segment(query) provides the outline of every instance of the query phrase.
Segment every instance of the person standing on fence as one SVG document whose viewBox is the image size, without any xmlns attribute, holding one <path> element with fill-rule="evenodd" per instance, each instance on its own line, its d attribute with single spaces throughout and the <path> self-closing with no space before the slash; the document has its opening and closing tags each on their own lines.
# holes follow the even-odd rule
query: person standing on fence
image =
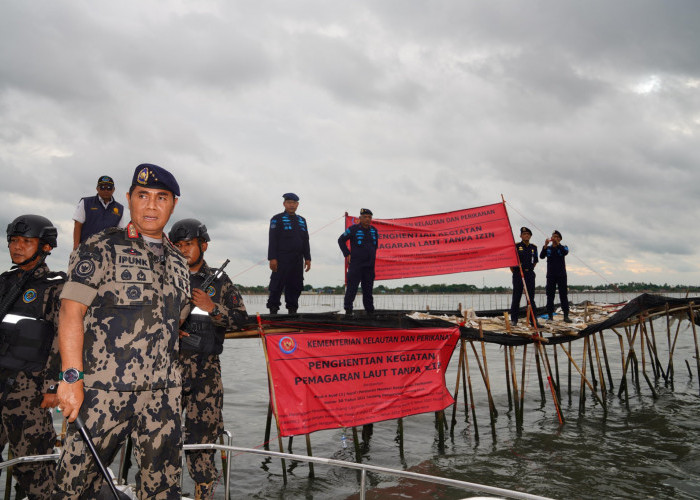
<svg viewBox="0 0 700 500">
<path fill-rule="evenodd" d="M 569 310 L 567 276 L 565 258 L 569 251 L 567 246 L 561 244 L 562 236 L 558 230 L 554 230 L 551 237 L 546 239 L 545 243 L 540 255 L 540 259 L 547 258 L 546 292 L 547 302 L 546 306 L 549 321 L 553 319 L 554 309 L 554 299 L 556 290 L 558 287 L 561 306 L 564 316 L 564 320 L 567 324 L 572 322 L 569 317 Z"/>
<path fill-rule="evenodd" d="M 510 313 L 512 325 L 517 325 L 521 298 L 523 294 L 523 276 L 533 312 L 534 314 L 536 309 L 535 300 L 535 267 L 539 261 L 537 249 L 536 245 L 530 243 L 532 233 L 530 229 L 523 226 L 520 230 L 521 242 L 516 245 L 520 266 L 523 272 L 521 276 L 519 267 L 511 267 L 512 274 L 513 294 Z M 531 317 L 526 317 L 527 322 L 531 321 Z"/>
<path fill-rule="evenodd" d="M 179 358 L 182 369 L 182 403 L 185 414 L 185 444 L 214 443 L 224 430 L 222 411 L 223 407 L 223 388 L 219 356 L 222 352 L 226 331 L 236 330 L 245 323 L 247 315 L 241 294 L 224 272 L 203 290 L 204 281 L 218 270 L 209 267 L 204 258 L 210 239 L 206 226 L 196 219 L 185 219 L 175 223 L 169 233 L 170 240 L 184 255 L 189 266 L 193 308 L 182 327 Z M 212 499 L 214 485 L 218 475 L 215 463 L 215 451 L 186 451 L 188 471 L 195 482 L 195 499 Z"/>
<path fill-rule="evenodd" d="M 289 314 L 295 314 L 298 309 L 298 300 L 303 289 L 304 271 L 309 272 L 311 265 L 311 261 L 308 226 L 304 217 L 296 214 L 299 203 L 299 197 L 294 193 L 285 193 L 283 203 L 285 211 L 271 218 L 269 229 L 268 259 L 271 273 L 267 306 L 271 314 L 277 314 L 281 304 L 280 298 L 283 291 L 285 296 L 286 307 Z"/>
<path fill-rule="evenodd" d="M 347 316 L 353 316 L 353 303 L 360 284 L 363 296 L 363 303 L 366 313 L 371 316 L 374 312 L 373 293 L 373 284 L 375 276 L 375 264 L 379 238 L 377 229 L 371 223 L 373 214 L 371 210 L 362 207 L 360 211 L 359 223 L 351 226 L 338 238 L 338 244 L 348 264 L 347 273 L 347 286 L 344 301 L 344 308 Z M 350 241 L 350 250 L 346 243 Z"/>
</svg>

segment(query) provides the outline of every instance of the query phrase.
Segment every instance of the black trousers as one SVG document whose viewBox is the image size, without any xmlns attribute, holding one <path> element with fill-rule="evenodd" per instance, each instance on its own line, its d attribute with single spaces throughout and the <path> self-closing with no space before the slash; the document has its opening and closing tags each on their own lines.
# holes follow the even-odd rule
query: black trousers
<svg viewBox="0 0 700 500">
<path fill-rule="evenodd" d="M 511 319 L 517 321 L 519 312 L 521 299 L 523 294 L 523 281 L 519 271 L 513 273 L 513 293 L 510 313 Z M 529 295 L 533 311 L 536 310 L 535 300 L 534 296 L 535 292 L 535 279 L 536 275 L 533 270 L 524 271 L 523 272 L 528 295 Z"/>
<path fill-rule="evenodd" d="M 298 300 L 303 288 L 303 275 L 304 265 L 303 256 L 299 256 L 285 257 L 278 259 L 278 270 L 271 273 L 269 288 L 269 295 L 266 307 L 269 309 L 279 308 L 281 304 L 281 296 L 284 291 L 286 307 L 288 309 L 298 309 Z"/>
<path fill-rule="evenodd" d="M 564 276 L 547 277 L 546 284 L 546 292 L 547 302 L 546 306 L 548 315 L 552 315 L 554 312 L 554 300 L 556 289 L 557 287 L 559 290 L 559 294 L 561 306 L 564 313 L 568 315 L 569 311 L 567 276 L 563 275 Z"/>
<path fill-rule="evenodd" d="M 375 274 L 374 266 L 354 267 L 351 265 L 348 270 L 347 275 L 347 287 L 344 299 L 344 308 L 349 311 L 353 311 L 353 304 L 359 285 L 361 286 L 363 297 L 363 303 L 365 311 L 370 312 L 374 312 L 373 297 L 372 291 Z"/>
</svg>

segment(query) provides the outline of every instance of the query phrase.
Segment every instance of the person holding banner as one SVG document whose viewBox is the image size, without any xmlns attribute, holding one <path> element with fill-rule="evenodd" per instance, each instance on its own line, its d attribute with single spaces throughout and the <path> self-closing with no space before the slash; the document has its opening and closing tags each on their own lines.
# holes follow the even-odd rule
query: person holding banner
<svg viewBox="0 0 700 500">
<path fill-rule="evenodd" d="M 296 214 L 299 203 L 299 197 L 294 193 L 284 193 L 283 198 L 285 211 L 276 215 L 270 220 L 268 254 L 269 265 L 271 273 L 267 306 L 271 314 L 277 314 L 281 304 L 280 300 L 283 290 L 285 295 L 285 303 L 288 313 L 295 314 L 298 308 L 298 300 L 303 288 L 303 273 L 309 271 L 311 266 L 311 260 L 308 228 L 305 218 Z"/>
<path fill-rule="evenodd" d="M 517 325 L 521 298 L 523 293 L 523 277 L 531 306 L 534 313 L 536 309 L 534 298 L 535 290 L 535 274 L 534 269 L 538 262 L 538 254 L 536 245 L 530 243 L 532 233 L 530 229 L 523 226 L 520 230 L 521 242 L 516 245 L 519 262 L 523 272 L 522 277 L 518 267 L 510 267 L 513 274 L 513 295 L 510 313 L 512 326 Z M 531 318 L 526 316 L 529 322 Z"/>
<path fill-rule="evenodd" d="M 562 236 L 558 230 L 554 230 L 551 237 L 546 240 L 540 255 L 541 259 L 547 258 L 546 292 L 547 302 L 546 306 L 549 320 L 553 320 L 554 306 L 554 298 L 556 289 L 558 286 L 561 305 L 564 316 L 564 322 L 568 323 L 572 322 L 569 317 L 569 308 L 565 257 L 569 252 L 568 246 L 561 244 Z"/>
<path fill-rule="evenodd" d="M 345 232 L 338 238 L 338 243 L 347 263 L 347 286 L 344 301 L 344 308 L 347 316 L 353 316 L 353 303 L 360 284 L 363 296 L 363 303 L 366 313 L 371 316 L 374 312 L 373 295 L 373 284 L 375 276 L 375 263 L 379 237 L 376 228 L 371 223 L 373 214 L 371 210 L 362 207 L 360 213 L 359 224 L 355 224 L 347 228 Z M 347 245 L 348 240 L 350 244 L 350 250 Z"/>
<path fill-rule="evenodd" d="M 222 411 L 224 396 L 219 356 L 222 352 L 226 331 L 238 329 L 247 319 L 247 313 L 241 295 L 228 276 L 224 273 L 207 286 L 205 281 L 218 270 L 209 267 L 204 258 L 210 239 L 206 226 L 196 219 L 184 219 L 174 224 L 169 233 L 170 240 L 184 255 L 189 266 L 193 308 L 182 327 L 183 332 L 180 344 L 180 362 L 182 370 L 182 403 L 185 414 L 185 444 L 214 443 L 224 430 Z M 214 458 L 215 451 L 186 451 L 187 465 L 191 476 L 195 482 L 195 499 L 212 498 L 214 483 L 218 476 Z"/>
</svg>

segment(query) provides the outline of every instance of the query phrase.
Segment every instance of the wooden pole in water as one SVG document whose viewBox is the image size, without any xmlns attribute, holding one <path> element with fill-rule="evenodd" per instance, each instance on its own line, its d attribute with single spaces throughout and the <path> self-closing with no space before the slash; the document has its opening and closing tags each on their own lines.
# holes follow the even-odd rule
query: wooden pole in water
<svg viewBox="0 0 700 500">
<path fill-rule="evenodd" d="M 488 370 L 485 346 L 485 343 L 483 339 L 483 334 L 482 323 L 483 322 L 479 321 L 479 331 L 481 348 L 483 360 L 483 368 L 479 361 L 478 356 L 475 351 L 478 364 L 482 372 L 482 376 L 484 380 L 486 386 L 490 410 L 492 417 L 492 423 L 494 423 L 495 418 L 497 415 L 497 410 L 496 410 L 491 391 Z M 472 348 L 474 348 L 473 343 L 472 344 Z"/>
<path fill-rule="evenodd" d="M 504 345 L 504 351 L 505 377 L 507 391 L 508 403 L 508 407 L 509 411 L 513 409 L 510 376 L 510 369 L 509 362 L 508 347 Z M 517 408 L 516 410 L 516 420 L 517 418 Z"/>
<path fill-rule="evenodd" d="M 623 372 L 618 393 L 618 397 L 620 397 L 624 389 L 625 395 L 625 399 L 627 408 L 629 409 L 629 394 L 627 384 L 627 380 L 625 374 L 625 369 Z M 613 328 L 612 330 L 618 337 L 619 342 L 620 346 L 621 358 L 621 367 L 625 367 L 626 363 L 624 352 L 624 341 L 623 336 L 619 333 Z"/>
<path fill-rule="evenodd" d="M 595 334 L 592 336 L 597 365 L 600 382 L 601 398 L 605 398 L 605 395 L 607 391 L 606 389 L 602 366 L 597 341 Z"/>
<path fill-rule="evenodd" d="M 509 354 L 510 360 L 511 370 L 508 370 L 509 374 L 512 378 L 512 382 L 514 402 L 514 407 L 516 419 L 516 425 L 520 419 L 520 411 L 518 397 L 518 389 L 516 369 L 515 361 L 514 348 L 513 346 L 508 346 L 507 349 Z"/>
<path fill-rule="evenodd" d="M 558 357 L 557 348 L 557 344 L 553 344 L 553 350 L 555 370 L 557 396 L 560 402 L 561 401 L 560 380 L 559 370 Z"/>
<path fill-rule="evenodd" d="M 582 355 L 582 366 L 580 390 L 579 405 L 579 414 L 585 413 L 585 382 L 587 382 L 586 373 L 586 368 L 587 356 L 589 337 L 585 337 Z M 593 387 L 591 386 L 592 392 L 598 397 Z"/>
<path fill-rule="evenodd" d="M 403 419 L 402 417 L 398 419 L 398 425 L 397 429 L 399 449 L 400 459 L 403 460 L 404 458 L 404 436 L 403 423 Z"/>
<path fill-rule="evenodd" d="M 598 384 L 597 379 L 595 375 L 595 371 L 592 354 L 592 350 L 591 343 L 589 337 L 586 338 L 588 339 L 587 346 L 587 350 L 588 356 L 591 372 L 591 377 L 593 384 L 594 387 L 597 391 Z"/>
<path fill-rule="evenodd" d="M 469 405 L 467 384 L 465 363 L 463 361 L 461 370 L 462 376 L 462 388 L 464 403 L 465 420 L 469 419 Z M 460 339 L 461 349 L 461 355 L 466 357 L 466 345 L 464 339 Z"/>
<path fill-rule="evenodd" d="M 541 370 L 540 360 L 539 349 L 535 349 L 535 361 L 541 398 L 541 403 L 544 407 L 546 400 L 544 387 Z"/>
<path fill-rule="evenodd" d="M 454 402 L 452 406 L 451 426 L 450 431 L 452 435 L 455 426 L 457 422 L 456 417 L 456 409 L 458 401 L 459 391 L 460 378 L 463 362 L 462 350 L 464 349 L 464 345 L 460 344 L 459 358 L 456 377 L 456 381 L 454 393 Z"/>
<path fill-rule="evenodd" d="M 605 405 L 606 406 L 604 401 L 599 398 L 597 394 L 593 389 L 591 382 L 587 379 L 583 371 L 582 371 L 574 360 L 572 355 L 562 344 L 561 347 L 567 356 L 570 362 L 570 366 L 573 365 L 581 376 L 581 382 L 582 386 L 585 383 L 591 390 L 594 396 L 605 409 Z M 585 355 L 583 358 L 583 363 L 585 366 L 586 360 Z"/>
<path fill-rule="evenodd" d="M 353 441 L 355 452 L 355 458 L 357 463 L 361 463 L 361 452 L 358 434 L 357 429 L 354 425 L 352 428 Z"/>
<path fill-rule="evenodd" d="M 469 389 L 469 394 L 472 414 L 474 425 L 475 435 L 475 439 L 479 439 L 478 427 L 475 410 L 475 403 L 473 394 L 473 390 L 471 381 L 469 365 L 468 360 L 468 353 L 465 348 L 464 353 L 465 367 L 467 376 L 467 380 Z"/>
<path fill-rule="evenodd" d="M 610 391 L 612 392 L 614 388 L 608 357 L 607 352 L 606 346 L 604 341 L 604 337 L 602 331 L 599 331 L 598 334 L 600 338 L 600 342 L 603 354 L 603 357 L 605 364 L 606 371 L 608 379 L 608 386 Z"/>
<path fill-rule="evenodd" d="M 307 454 L 309 456 L 313 456 L 312 453 L 311 443 L 310 438 L 310 434 L 306 434 L 305 437 L 306 442 Z M 309 477 L 314 479 L 315 475 L 314 466 L 313 462 L 309 462 Z"/>
<path fill-rule="evenodd" d="M 520 401 L 519 405 L 520 411 L 520 425 L 522 426 L 524 415 L 524 399 L 525 391 L 526 373 L 526 369 L 527 345 L 523 345 L 523 355 L 521 373 L 521 382 Z"/>
<path fill-rule="evenodd" d="M 569 358 L 569 363 L 568 361 L 567 365 L 568 391 L 568 403 L 569 407 L 571 406 L 572 402 L 572 373 L 571 366 L 572 362 Z M 563 344 L 561 345 L 562 349 L 564 349 Z"/>
<path fill-rule="evenodd" d="M 698 379 L 700 382 L 700 357 L 698 343 L 695 321 L 694 302 L 690 302 L 689 304 L 690 320 L 692 328 L 694 340 L 695 352 L 695 358 L 697 367 Z"/>
<path fill-rule="evenodd" d="M 271 399 L 270 404 L 274 411 L 276 417 L 277 415 L 276 407 L 273 406 L 276 404 L 274 385 L 272 382 L 272 378 L 270 369 L 268 352 L 266 348 L 265 335 L 260 314 L 258 314 L 257 317 L 258 329 L 262 342 L 263 349 L 266 362 L 270 395 Z M 277 435 L 279 450 L 282 454 L 284 451 L 278 418 L 274 418 L 278 432 Z M 287 484 L 287 475 L 285 459 L 281 459 L 283 478 L 283 483 Z"/>
</svg>

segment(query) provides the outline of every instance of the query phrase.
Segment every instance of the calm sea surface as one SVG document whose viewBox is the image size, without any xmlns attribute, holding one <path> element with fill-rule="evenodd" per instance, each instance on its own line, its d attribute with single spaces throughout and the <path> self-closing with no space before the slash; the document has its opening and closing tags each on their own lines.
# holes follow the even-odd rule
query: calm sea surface
<svg viewBox="0 0 700 500">
<path fill-rule="evenodd" d="M 549 394 L 542 403 L 532 347 L 527 352 L 524 425 L 517 430 L 514 412 L 508 410 L 503 351 L 496 345 L 487 345 L 488 368 L 498 415 L 491 426 L 485 389 L 470 349 L 470 373 L 476 401 L 476 424 L 480 436 L 476 439 L 473 415 L 465 415 L 461 386 L 454 434 L 447 433 L 444 448 L 440 449 L 433 413 L 404 418 L 404 453 L 399 452 L 396 420 L 374 424 L 374 432 L 363 453 L 362 462 L 374 465 L 425 473 L 557 498 L 700 498 L 700 400 L 692 330 L 686 321 L 681 329 L 674 355 L 675 377 L 674 390 L 656 382 L 657 400 L 643 380 L 639 391 L 628 376 L 630 390 L 629 407 L 617 395 L 621 375 L 619 342 L 614 332 L 606 331 L 605 339 L 613 377 L 614 394 L 607 394 L 607 414 L 587 391 L 585 414 L 579 414 L 579 378 L 574 369 L 570 399 L 566 381 L 567 366 L 560 350 L 559 357 L 564 425 L 560 427 Z M 324 499 L 357 498 L 359 479 L 354 471 L 315 465 L 315 479 L 309 479 L 309 465 L 287 462 L 288 480 L 284 485 L 280 461 L 251 455 L 233 455 L 232 498 L 285 498 Z M 263 447 L 268 398 L 266 369 L 261 342 L 257 339 L 228 340 L 221 358 L 225 391 L 225 428 L 233 433 L 235 445 L 250 448 Z M 510 295 L 405 295 L 376 297 L 380 309 L 456 309 L 458 303 L 477 309 L 508 308 Z M 465 491 L 369 474 L 367 498 L 438 498 L 455 499 L 471 496 Z M 342 429 L 312 433 L 311 440 L 314 456 L 354 461 L 351 428 L 346 431 L 349 447 L 342 447 Z M 341 309 L 342 297 L 303 295 L 299 312 L 323 312 Z M 655 328 L 663 367 L 669 360 L 665 321 L 656 321 Z M 614 303 L 633 297 L 618 294 L 592 295 L 573 295 L 574 302 L 585 300 Z M 249 313 L 264 312 L 265 296 L 245 296 Z M 459 349 L 455 351 L 446 378 L 449 391 L 454 392 Z M 292 452 L 306 454 L 303 436 L 293 439 Z M 580 364 L 583 341 L 571 343 L 574 358 Z M 516 349 L 518 380 L 521 375 L 522 348 Z M 183 492 L 192 494 L 194 488 L 187 474 Z M 270 449 L 279 449 L 273 423 Z M 222 483 L 217 488 L 215 498 L 224 498 Z M 282 439 L 287 451 L 289 438 Z M 452 409 L 445 410 L 449 422 Z M 654 381 L 649 365 L 646 370 Z M 689 375 L 686 360 L 693 371 Z"/>
</svg>

